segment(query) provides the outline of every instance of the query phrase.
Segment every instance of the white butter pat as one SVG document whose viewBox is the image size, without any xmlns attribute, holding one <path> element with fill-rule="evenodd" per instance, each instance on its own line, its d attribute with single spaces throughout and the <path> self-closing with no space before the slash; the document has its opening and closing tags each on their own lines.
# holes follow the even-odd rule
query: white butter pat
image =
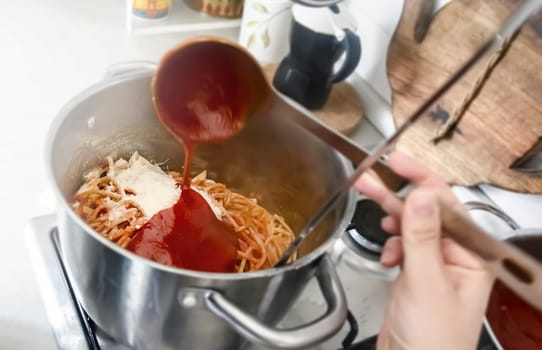
<svg viewBox="0 0 542 350">
<path fill-rule="evenodd" d="M 145 216 L 149 219 L 160 211 L 171 207 L 178 201 L 181 191 L 174 180 L 170 177 L 157 165 L 151 163 L 135 152 L 127 163 L 119 160 L 110 169 L 108 175 L 115 179 L 118 184 L 127 194 L 124 198 L 135 202 L 140 208 Z M 192 188 L 196 191 L 207 201 L 217 218 L 221 219 L 222 215 L 222 210 L 206 192 L 196 188 Z"/>
<path fill-rule="evenodd" d="M 175 181 L 162 171 L 160 167 L 152 164 L 135 152 L 130 159 L 127 168 L 119 169 L 114 169 L 113 177 L 122 189 L 130 194 L 126 198 L 135 202 L 140 208 L 145 216 L 150 219 L 155 214 L 162 210 L 173 206 L 177 201 L 180 195 L 180 190 L 176 185 Z"/>
</svg>

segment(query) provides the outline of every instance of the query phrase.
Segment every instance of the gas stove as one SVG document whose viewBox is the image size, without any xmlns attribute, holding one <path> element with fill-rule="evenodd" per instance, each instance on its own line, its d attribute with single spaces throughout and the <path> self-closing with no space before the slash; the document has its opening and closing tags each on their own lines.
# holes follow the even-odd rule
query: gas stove
<svg viewBox="0 0 542 350">
<path fill-rule="evenodd" d="M 348 301 L 349 313 L 347 321 L 341 330 L 333 337 L 313 348 L 317 350 L 340 349 L 371 350 L 375 349 L 376 335 L 382 322 L 390 285 L 398 271 L 394 269 L 384 269 L 378 262 L 379 253 L 386 236 L 384 232 L 379 231 L 380 209 L 368 200 L 361 200 L 351 224 L 329 253 L 341 280 Z M 117 343 L 112 339 L 89 318 L 72 290 L 63 262 L 56 226 L 56 217 L 51 215 L 33 218 L 28 224 L 25 232 L 35 273 L 50 323 L 60 350 L 127 350 L 127 347 Z M 291 327 L 306 323 L 324 312 L 326 305 L 315 280 L 311 280 L 300 297 L 278 326 Z M 484 333 L 481 339 L 479 350 L 497 350 Z M 261 349 L 256 346 L 252 346 L 248 349 Z"/>
</svg>

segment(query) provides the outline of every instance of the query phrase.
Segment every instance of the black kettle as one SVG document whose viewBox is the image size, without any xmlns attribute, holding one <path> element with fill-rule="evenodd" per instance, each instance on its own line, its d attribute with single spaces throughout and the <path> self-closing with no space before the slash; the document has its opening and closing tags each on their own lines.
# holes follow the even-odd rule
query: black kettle
<svg viewBox="0 0 542 350">
<path fill-rule="evenodd" d="M 292 7 L 293 19 L 290 31 L 290 50 L 288 54 L 281 62 L 273 79 L 273 85 L 280 92 L 288 96 L 309 109 L 318 109 L 324 105 L 329 95 L 332 85 L 345 79 L 354 71 L 358 64 L 361 56 L 361 40 L 355 32 L 354 19 L 341 7 L 334 5 L 327 7 L 309 7 L 296 4 Z"/>
</svg>

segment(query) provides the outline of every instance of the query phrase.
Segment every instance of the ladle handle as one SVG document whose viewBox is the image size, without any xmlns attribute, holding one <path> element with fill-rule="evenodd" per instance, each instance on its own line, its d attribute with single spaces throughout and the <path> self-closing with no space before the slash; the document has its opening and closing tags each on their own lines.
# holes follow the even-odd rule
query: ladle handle
<svg viewBox="0 0 542 350">
<path fill-rule="evenodd" d="M 351 161 L 355 167 L 356 167 L 369 156 L 370 152 L 366 150 L 361 146 L 345 136 L 328 127 L 313 114 L 291 99 L 274 89 L 273 100 L 271 104 L 272 108 L 270 114 L 278 117 L 282 117 L 302 127 L 336 150 Z M 395 173 L 386 165 L 380 161 L 378 161 L 371 165 L 371 166 L 388 188 L 394 191 L 401 189 L 407 182 L 405 179 Z"/>
<path fill-rule="evenodd" d="M 533 258 L 512 245 L 497 239 L 487 233 L 464 214 L 441 201 L 439 201 L 443 232 L 459 244 L 478 255 L 484 260 L 489 270 L 500 280 L 527 302 L 542 311 L 542 265 Z"/>
</svg>

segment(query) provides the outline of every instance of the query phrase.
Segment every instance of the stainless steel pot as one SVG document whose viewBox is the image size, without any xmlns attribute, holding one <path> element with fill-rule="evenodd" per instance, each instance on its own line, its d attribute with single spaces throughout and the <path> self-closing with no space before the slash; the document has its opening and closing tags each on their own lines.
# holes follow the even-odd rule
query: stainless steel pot
<svg viewBox="0 0 542 350">
<path fill-rule="evenodd" d="M 338 331 L 346 318 L 345 296 L 337 276 L 326 254 L 337 236 L 345 229 L 354 209 L 354 193 L 350 193 L 299 251 L 300 258 L 290 266 L 243 274 L 225 274 L 205 273 L 167 267 L 139 257 L 115 245 L 95 232 L 72 211 L 69 203 L 82 180 L 82 175 L 107 155 L 126 157 L 135 150 L 152 160 L 172 169 L 180 169 L 183 157 L 181 145 L 170 136 L 157 121 L 151 104 L 150 83 L 153 66 L 116 70 L 101 82 L 80 93 L 62 109 L 50 130 L 46 147 L 47 171 L 59 201 L 58 220 L 60 242 L 68 273 L 78 298 L 89 315 L 102 329 L 119 342 L 140 349 L 239 349 L 247 340 L 273 347 L 288 348 L 308 347 L 325 339 Z M 251 117 L 244 132 L 224 143 L 200 148 L 196 153 L 195 169 L 207 169 L 211 177 L 227 184 L 236 191 L 257 197 L 263 206 L 284 216 L 295 232 L 350 173 L 352 168 L 347 161 L 319 140 L 295 124 L 276 119 L 264 111 Z M 310 278 L 317 278 L 328 308 L 324 315 L 310 323 L 291 329 L 275 329 L 276 325 L 285 314 Z"/>
</svg>

